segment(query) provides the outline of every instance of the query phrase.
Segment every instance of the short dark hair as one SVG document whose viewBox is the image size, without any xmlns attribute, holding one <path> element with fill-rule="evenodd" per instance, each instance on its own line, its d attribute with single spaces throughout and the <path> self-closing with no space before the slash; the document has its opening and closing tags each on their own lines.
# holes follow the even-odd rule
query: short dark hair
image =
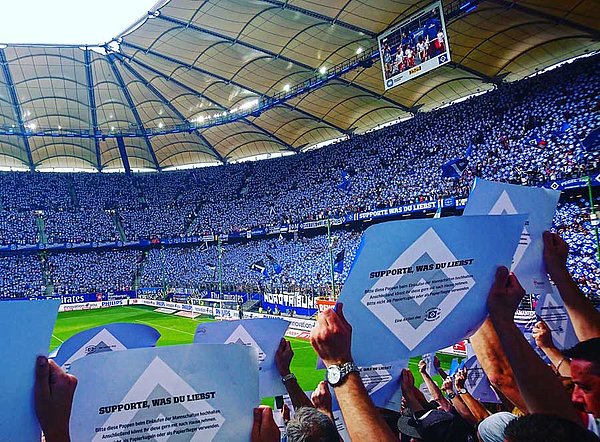
<svg viewBox="0 0 600 442">
<path fill-rule="evenodd" d="M 506 427 L 504 433 L 504 440 L 510 442 L 570 442 L 574 441 L 583 442 L 598 442 L 597 436 L 574 422 L 557 416 L 542 414 L 531 414 L 511 420 Z"/>
<path fill-rule="evenodd" d="M 600 337 L 595 338 L 580 342 L 570 349 L 563 352 L 564 356 L 574 359 L 584 360 L 592 363 L 594 367 L 594 374 L 600 376 Z"/>
</svg>

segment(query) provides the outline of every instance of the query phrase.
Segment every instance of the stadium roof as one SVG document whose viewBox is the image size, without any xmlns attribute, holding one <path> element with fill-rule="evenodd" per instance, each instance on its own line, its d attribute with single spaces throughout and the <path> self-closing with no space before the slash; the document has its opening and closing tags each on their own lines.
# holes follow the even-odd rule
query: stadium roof
<svg viewBox="0 0 600 442">
<path fill-rule="evenodd" d="M 259 156 L 293 153 L 327 140 L 371 129 L 381 124 L 410 116 L 411 112 L 430 110 L 469 95 L 493 88 L 498 82 L 518 80 L 557 62 L 600 49 L 600 11 L 595 0 L 477 0 L 444 1 L 452 63 L 385 92 L 376 47 L 376 35 L 427 5 L 429 1 L 387 0 L 203 0 L 160 1 L 146 16 L 113 41 L 97 46 L 0 45 L 0 167 L 33 168 L 161 169 L 194 164 L 212 164 Z"/>
</svg>

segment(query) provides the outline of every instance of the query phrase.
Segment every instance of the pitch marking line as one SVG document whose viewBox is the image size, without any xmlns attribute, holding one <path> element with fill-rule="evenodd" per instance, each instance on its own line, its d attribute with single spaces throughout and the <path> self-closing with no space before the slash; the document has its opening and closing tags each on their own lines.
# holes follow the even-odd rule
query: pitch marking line
<svg viewBox="0 0 600 442">
<path fill-rule="evenodd" d="M 138 320 L 134 320 L 134 322 L 143 324 L 158 328 L 162 328 L 167 329 L 181 333 L 193 336 L 196 334 L 177 329 L 169 327 L 162 325 L 157 325 L 153 323 Z"/>
<path fill-rule="evenodd" d="M 52 337 L 59 341 L 61 342 L 59 343 L 64 343 L 65 341 L 57 337 L 56 335 L 52 334 Z"/>
</svg>

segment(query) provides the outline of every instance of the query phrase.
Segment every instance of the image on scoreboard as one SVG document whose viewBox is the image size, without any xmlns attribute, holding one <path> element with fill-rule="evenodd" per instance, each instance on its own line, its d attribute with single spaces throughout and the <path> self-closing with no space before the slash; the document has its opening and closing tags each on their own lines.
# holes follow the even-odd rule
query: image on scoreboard
<svg viewBox="0 0 600 442">
<path fill-rule="evenodd" d="M 378 36 L 378 41 L 385 87 L 386 90 L 419 76 L 451 61 L 441 1 L 436 2 L 414 14 L 406 20 L 391 28 Z"/>
</svg>

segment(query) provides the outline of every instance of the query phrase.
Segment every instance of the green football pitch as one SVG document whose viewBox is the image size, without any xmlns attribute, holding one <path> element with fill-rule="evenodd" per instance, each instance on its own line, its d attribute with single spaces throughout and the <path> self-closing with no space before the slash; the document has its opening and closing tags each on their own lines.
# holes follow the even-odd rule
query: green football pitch
<svg viewBox="0 0 600 442">
<path fill-rule="evenodd" d="M 120 322 L 144 324 L 155 328 L 161 335 L 157 346 L 185 344 L 192 343 L 195 331 L 199 323 L 214 321 L 211 317 L 203 316 L 192 319 L 155 312 L 154 307 L 140 306 L 123 306 L 104 309 L 68 312 L 59 313 L 51 341 L 51 351 L 72 336 L 84 330 L 106 324 Z M 291 370 L 296 374 L 300 384 L 304 390 L 314 389 L 319 382 L 324 379 L 324 370 L 316 370 L 317 355 L 307 340 L 288 338 L 291 343 L 294 353 Z M 409 361 L 409 367 L 415 376 L 415 380 L 417 387 L 423 381 L 417 368 L 419 358 L 414 358 Z M 441 365 L 447 370 L 451 361 L 451 357 L 439 354 Z M 435 379 L 440 383 L 441 379 L 438 375 Z M 271 403 L 271 399 L 264 402 Z"/>
</svg>

